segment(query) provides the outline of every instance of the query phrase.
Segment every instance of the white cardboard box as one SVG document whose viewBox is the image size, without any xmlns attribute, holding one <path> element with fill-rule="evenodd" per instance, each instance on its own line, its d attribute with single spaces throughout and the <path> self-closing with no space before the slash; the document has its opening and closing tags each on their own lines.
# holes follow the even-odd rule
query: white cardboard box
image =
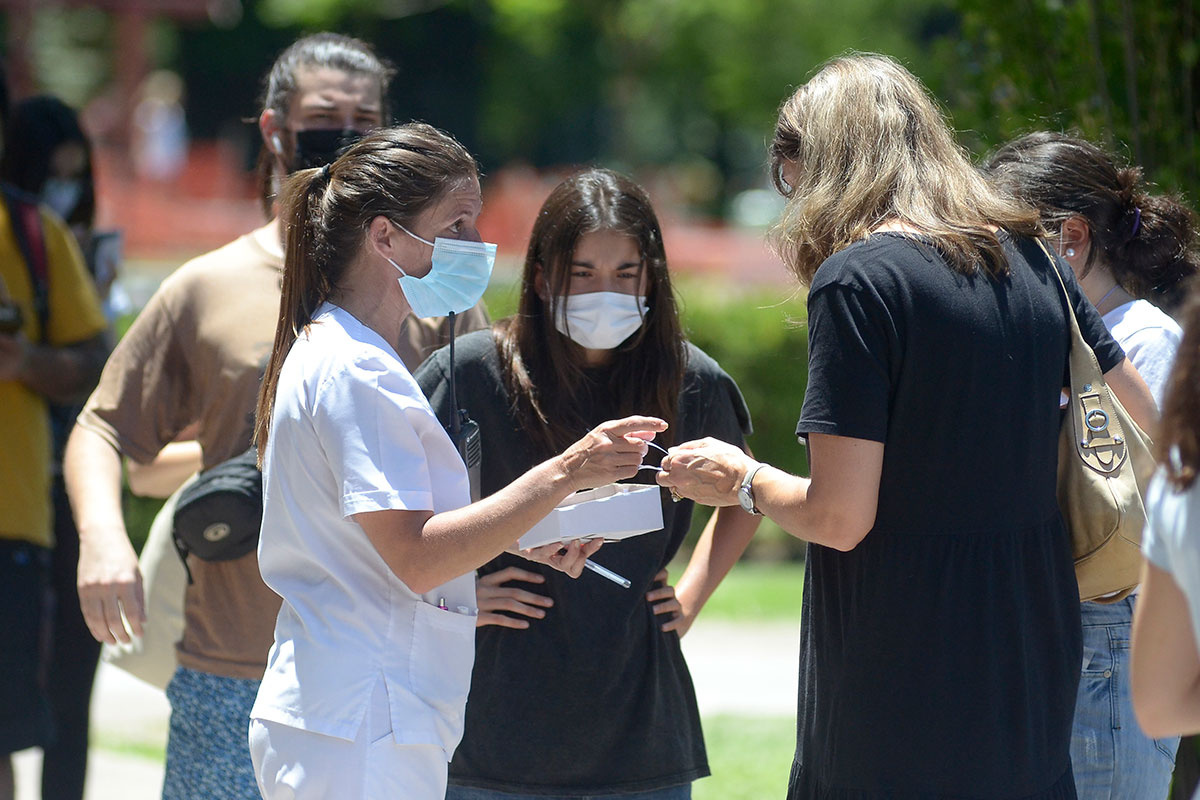
<svg viewBox="0 0 1200 800">
<path fill-rule="evenodd" d="M 520 538 L 517 547 L 524 549 L 576 539 L 602 538 L 611 542 L 662 529 L 663 523 L 660 489 L 657 485 L 631 484 L 610 484 L 597 488 L 578 492 L 566 498 L 545 518 Z"/>
</svg>

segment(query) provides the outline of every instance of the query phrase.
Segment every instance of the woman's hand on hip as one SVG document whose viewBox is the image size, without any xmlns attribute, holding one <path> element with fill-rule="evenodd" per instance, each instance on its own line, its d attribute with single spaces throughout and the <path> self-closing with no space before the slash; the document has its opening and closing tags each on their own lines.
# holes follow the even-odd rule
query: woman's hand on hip
<svg viewBox="0 0 1200 800">
<path fill-rule="evenodd" d="M 704 505 L 716 507 L 738 505 L 737 491 L 747 471 L 757 462 L 737 446 L 710 437 L 685 443 L 671 448 L 661 462 L 662 471 L 657 474 L 659 484 L 672 490 L 672 495 L 688 498 Z"/>
<path fill-rule="evenodd" d="M 658 585 L 651 589 L 646 595 L 646 599 L 651 605 L 652 613 L 657 617 L 662 616 L 666 619 L 660 623 L 660 628 L 663 632 L 676 631 L 681 638 L 690 627 L 693 619 L 686 616 L 681 603 L 677 597 L 674 586 L 670 584 L 668 571 L 664 568 L 655 575 L 653 582 Z"/>
<path fill-rule="evenodd" d="M 600 424 L 581 439 L 566 449 L 559 458 L 561 467 L 575 490 L 594 488 L 636 475 L 648 448 L 647 442 L 667 428 L 667 422 L 653 417 L 633 416 Z"/>
<path fill-rule="evenodd" d="M 517 629 L 529 628 L 529 621 L 499 612 L 508 612 L 534 619 L 543 619 L 546 613 L 544 609 L 552 607 L 553 599 L 510 584 L 514 582 L 542 584 L 546 579 L 540 574 L 512 566 L 478 577 L 476 585 L 477 605 L 479 612 L 477 619 L 477 627 L 492 625 Z"/>
</svg>

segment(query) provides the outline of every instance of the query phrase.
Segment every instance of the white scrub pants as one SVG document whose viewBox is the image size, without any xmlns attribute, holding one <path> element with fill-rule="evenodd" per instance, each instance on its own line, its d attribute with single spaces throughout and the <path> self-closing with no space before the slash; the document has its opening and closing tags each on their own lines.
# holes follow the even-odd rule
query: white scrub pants
<svg viewBox="0 0 1200 800">
<path fill-rule="evenodd" d="M 443 749 L 434 745 L 399 745 L 393 739 L 386 690 L 381 679 L 373 692 L 364 721 L 354 741 L 314 733 L 283 724 L 255 718 L 251 720 L 249 730 L 250 751 L 259 788 L 264 800 L 325 800 L 336 797 L 346 800 L 444 800 L 447 782 L 447 763 Z"/>
</svg>

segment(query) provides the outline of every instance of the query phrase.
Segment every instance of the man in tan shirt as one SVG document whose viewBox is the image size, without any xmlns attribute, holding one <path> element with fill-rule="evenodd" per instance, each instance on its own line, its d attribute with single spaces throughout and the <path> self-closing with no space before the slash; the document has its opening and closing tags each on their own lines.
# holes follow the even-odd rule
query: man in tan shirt
<svg viewBox="0 0 1200 800">
<path fill-rule="evenodd" d="M 279 310 L 283 257 L 278 219 L 182 266 L 163 283 L 114 352 L 68 443 L 65 474 L 81 537 L 79 581 L 81 607 L 93 635 L 103 642 L 130 641 L 122 615 L 136 636 L 145 617 L 140 573 L 120 511 L 120 455 L 146 464 L 185 430 L 194 431 L 207 469 L 250 447 L 259 381 L 272 346 Z M 264 669 L 280 601 L 262 581 L 254 553 L 228 562 L 188 558 L 193 580 L 185 596 L 183 637 L 177 648 L 178 668 L 167 691 L 173 707 L 163 798 L 258 798 L 246 742 L 248 714 Z M 266 103 L 259 122 L 273 182 L 295 169 L 333 160 L 339 147 L 385 122 L 389 71 L 364 43 L 337 34 L 317 34 L 296 42 L 279 57 L 268 78 Z M 394 347 L 411 369 L 447 340 L 444 322 L 411 318 Z M 479 307 L 462 315 L 458 333 L 487 325 L 487 315 Z"/>
</svg>

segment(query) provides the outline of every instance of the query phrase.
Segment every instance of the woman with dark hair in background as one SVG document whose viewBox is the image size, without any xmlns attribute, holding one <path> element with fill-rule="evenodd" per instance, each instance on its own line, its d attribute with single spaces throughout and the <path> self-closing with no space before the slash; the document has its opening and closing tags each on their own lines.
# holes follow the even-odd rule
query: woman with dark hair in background
<svg viewBox="0 0 1200 800">
<path fill-rule="evenodd" d="M 1178 198 L 1149 193 L 1138 167 L 1121 167 L 1103 148 L 1079 138 L 1049 131 L 1025 135 L 1001 147 L 986 163 L 993 182 L 1036 208 L 1059 253 L 1072 268 L 1083 291 L 1160 405 L 1182 331 L 1167 313 L 1177 308 L 1187 283 L 1200 269 L 1194 214 Z M 1091 601 L 1082 603 L 1084 657 L 1074 719 L 1071 754 L 1078 795 L 1084 800 L 1106 800 L 1111 797 L 1164 798 L 1169 790 L 1178 738 L 1150 739 L 1134 724 L 1129 685 L 1129 643 L 1136 593 L 1115 602 Z"/>
<path fill-rule="evenodd" d="M 65 800 L 83 797 L 87 760 L 90 698 L 100 646 L 88 630 L 78 603 L 76 587 L 79 541 L 63 481 L 61 458 L 67 435 L 81 406 L 49 405 L 54 447 L 52 498 L 54 511 L 54 544 L 50 569 L 55 602 L 45 681 L 55 727 L 54 743 L 44 749 L 41 797 Z M 0 166 L 0 179 L 47 206 L 68 224 L 82 251 L 101 301 L 109 312 L 108 295 L 117 272 L 119 249 L 100 246 L 101 241 L 119 245 L 114 233 L 99 235 L 94 231 L 95 203 L 91 146 L 74 110 L 53 96 L 36 96 L 15 104 L 9 119 Z"/>
<path fill-rule="evenodd" d="M 720 509 L 709 521 L 674 599 L 665 571 L 689 529 L 693 504 L 668 502 L 663 494 L 663 529 L 605 546 L 596 561 L 632 583 L 625 589 L 593 573 L 573 581 L 504 553 L 479 569 L 480 625 L 463 741 L 451 762 L 449 800 L 503 800 L 510 798 L 618 797 L 641 800 L 690 797 L 692 781 L 709 774 L 696 700 L 678 639 L 754 535 L 759 520 L 739 509 Z M 658 440 L 664 444 L 710 435 L 744 448 L 751 421 L 737 385 L 710 357 L 686 341 L 681 329 L 658 221 L 645 191 L 625 176 L 600 168 L 572 175 L 553 190 L 537 215 L 527 251 L 517 314 L 457 341 L 454 370 L 460 404 L 480 426 L 482 494 L 488 496 L 604 419 L 636 413 L 652 414 L 671 423 Z M 416 377 L 441 420 L 456 413 L 450 393 L 451 360 L 445 347 L 417 370 Z"/>
<path fill-rule="evenodd" d="M 13 109 L 3 158 L 0 162 L 0 179 L 36 197 L 62 218 L 75 234 L 111 321 L 113 313 L 109 306 L 109 295 L 118 271 L 120 257 L 119 242 L 115 232 L 98 233 L 94 229 L 96 212 L 94 169 L 91 144 L 81 127 L 77 113 L 62 101 L 52 96 L 36 96 L 17 103 Z"/>
<path fill-rule="evenodd" d="M 833 59 L 782 105 L 770 151 L 776 186 L 788 199 L 778 232 L 784 261 L 808 287 L 809 378 L 797 432 L 807 440 L 812 478 L 796 477 L 711 440 L 672 447 L 657 480 L 702 503 L 753 507 L 808 543 L 801 636 L 798 738 L 788 797 L 827 800 L 970 798 L 1068 800 L 1076 796 L 1068 751 L 1080 659 L 1078 584 L 1055 492 L 1061 392 L 1070 348 L 1068 315 L 1074 313 L 1113 390 L 1142 426 L 1154 422 L 1154 402 L 1065 265 L 1060 265 L 1069 305 L 1048 256 L 1033 238 L 1041 230 L 1036 212 L 987 183 L 956 142 L 939 108 L 914 76 L 886 56 L 860 55 Z"/>
<path fill-rule="evenodd" d="M 480 242 L 475 223 L 482 205 L 476 163 L 457 141 L 425 124 L 409 124 L 368 135 L 325 169 L 300 171 L 285 185 L 286 257 L 280 319 L 258 402 L 255 437 L 263 466 L 264 502 L 259 558 L 263 578 L 283 599 L 265 674 L 251 716 L 249 740 L 261 792 L 267 800 L 346 797 L 440 800 L 446 795 L 446 764 L 459 740 L 471 672 L 476 616 L 474 569 L 506 549 L 571 493 L 635 475 L 654 435 L 668 426 L 662 420 L 640 415 L 602 423 L 525 470 L 491 496 L 472 504 L 467 470 L 454 444 L 396 352 L 406 317 L 460 314 L 479 301 L 490 276 L 496 247 Z M 549 545 L 529 553 L 577 577 L 600 542 Z M 527 732 L 509 729 L 509 737 L 525 738 Z"/>
<path fill-rule="evenodd" d="M 1160 468 L 1147 491 L 1147 522 L 1142 546 L 1147 559 L 1133 625 L 1132 670 L 1132 697 L 1139 724 L 1150 736 L 1171 737 L 1200 733 L 1200 584 L 1200 439 L 1200 311 L 1200 291 L 1196 291 L 1182 311 L 1183 336 L 1165 396 L 1157 446 Z"/>
<path fill-rule="evenodd" d="M 0 166 L 5 181 L 41 199 L 70 226 L 88 230 L 94 223 L 95 207 L 94 185 L 91 145 L 81 126 L 76 112 L 56 97 L 43 95 L 25 99 L 14 106 L 8 127 L 4 153 Z"/>
</svg>

